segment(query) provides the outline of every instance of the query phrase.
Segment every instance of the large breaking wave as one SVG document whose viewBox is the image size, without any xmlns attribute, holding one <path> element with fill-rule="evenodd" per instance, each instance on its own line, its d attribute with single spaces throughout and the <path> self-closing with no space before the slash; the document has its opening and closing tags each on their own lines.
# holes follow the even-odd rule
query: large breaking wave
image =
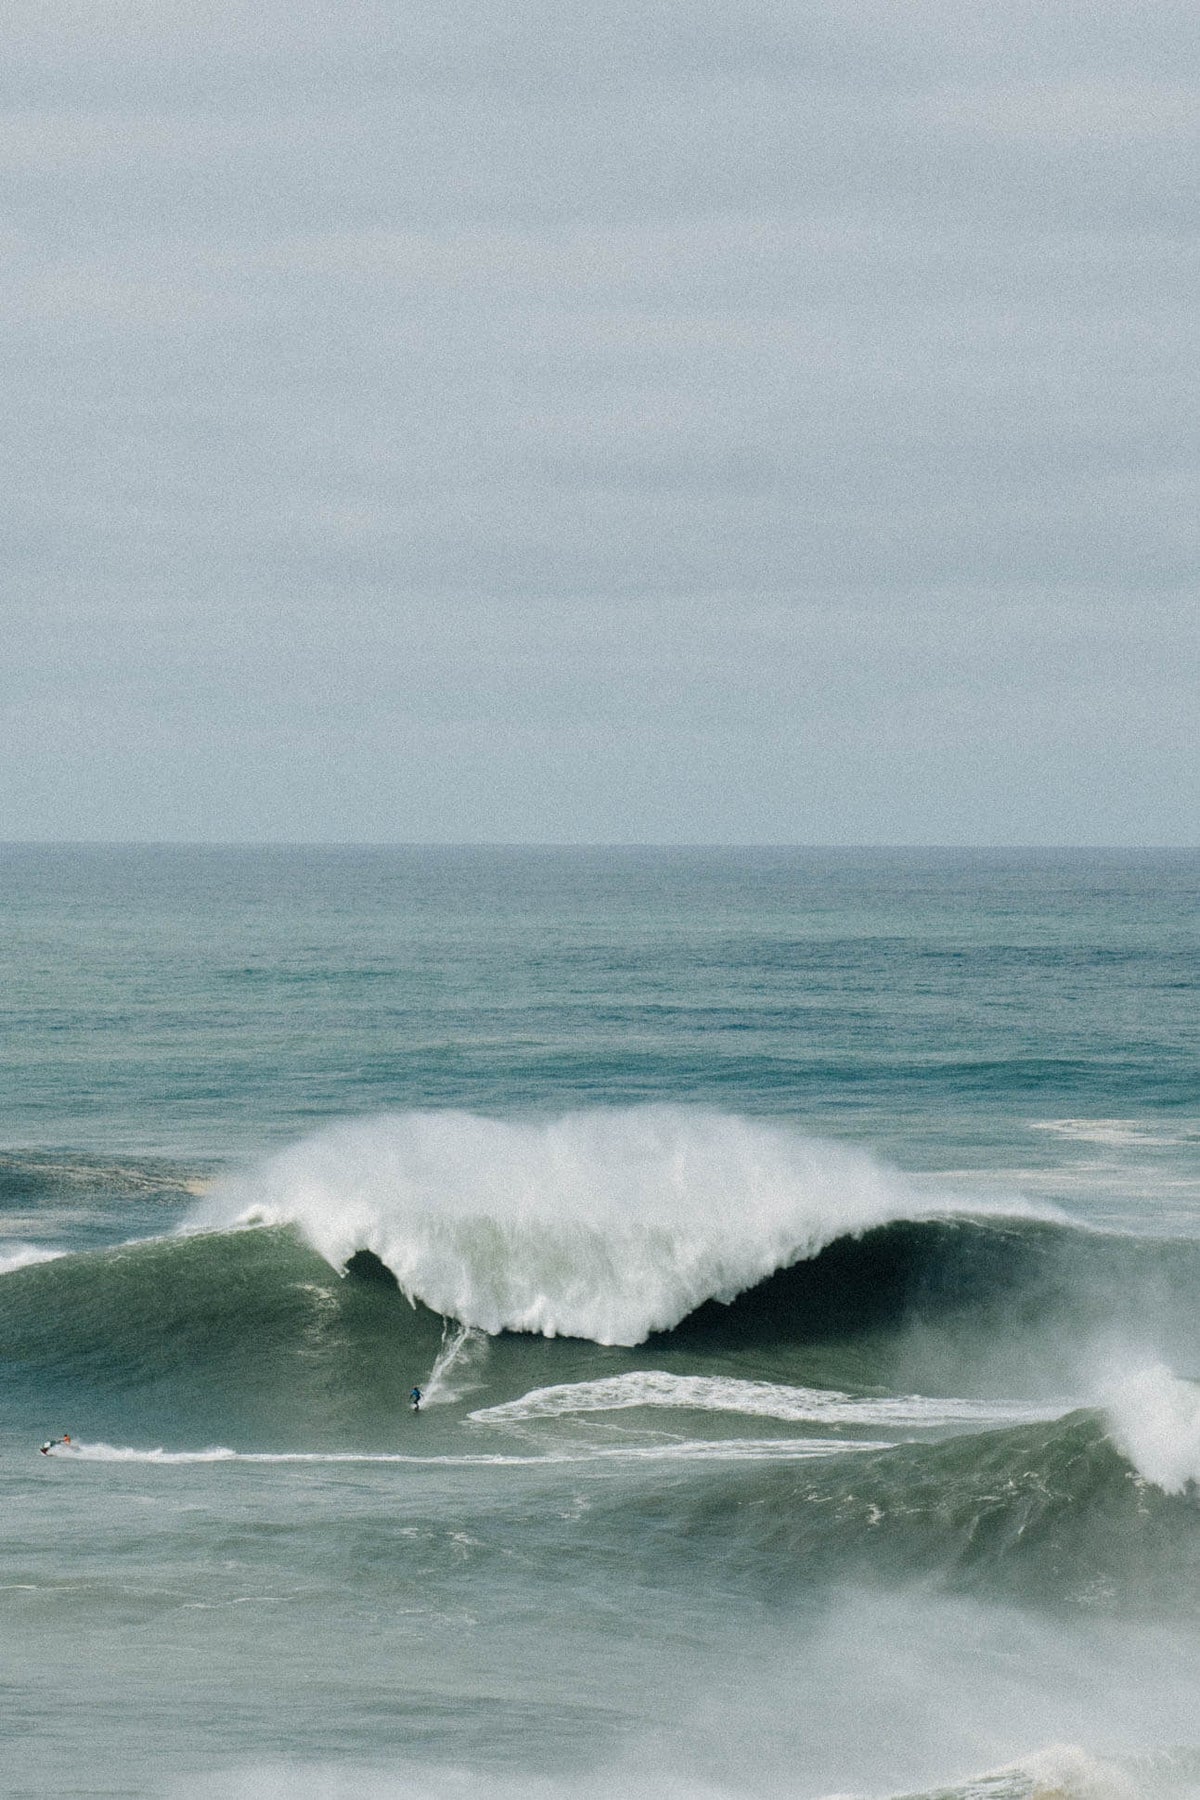
<svg viewBox="0 0 1200 1800">
<path fill-rule="evenodd" d="M 707 1302 L 727 1303 L 781 1269 L 813 1258 L 832 1242 L 896 1221 L 959 1214 L 1033 1215 L 1029 1205 L 931 1196 L 903 1175 L 854 1150 L 809 1138 L 782 1125 L 698 1109 L 652 1107 L 577 1112 L 551 1119 L 499 1120 L 457 1112 L 415 1112 L 338 1125 L 312 1136 L 214 1191 L 197 1209 L 192 1223 L 206 1228 L 257 1224 L 294 1225 L 332 1266 L 342 1270 L 357 1253 L 368 1252 L 384 1264 L 410 1299 L 485 1332 L 516 1331 L 631 1346 L 675 1326 Z"/>
<path fill-rule="evenodd" d="M 620 1438 L 631 1455 L 646 1433 L 687 1437 L 698 1413 L 731 1453 L 739 1418 L 753 1417 L 758 1435 L 785 1427 L 850 1443 L 848 1434 L 937 1435 L 1037 1420 L 1079 1405 L 1104 1409 L 1112 1452 L 1166 1494 L 1185 1498 L 1200 1481 L 1200 1389 L 1170 1373 L 1199 1368 L 1200 1243 L 1097 1232 L 1026 1206 L 935 1195 L 871 1158 L 772 1123 L 673 1106 L 501 1121 L 457 1113 L 401 1114 L 327 1129 L 212 1190 L 175 1235 L 55 1256 L 21 1242 L 0 1282 L 0 1345 L 17 1414 L 30 1393 L 56 1409 L 45 1430 L 86 1419 L 89 1434 L 162 1433 L 160 1441 L 360 1453 L 392 1438 L 414 1381 L 447 1431 L 461 1416 L 523 1436 Z"/>
</svg>

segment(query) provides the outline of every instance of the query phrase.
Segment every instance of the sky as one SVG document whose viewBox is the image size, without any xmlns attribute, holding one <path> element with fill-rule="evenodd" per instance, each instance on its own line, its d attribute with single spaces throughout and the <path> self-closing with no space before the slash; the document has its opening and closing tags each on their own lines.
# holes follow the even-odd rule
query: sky
<svg viewBox="0 0 1200 1800">
<path fill-rule="evenodd" d="M 1194 6 L 901 0 L 325 0 L 8 0 L 0 74 L 0 335 L 5 367 L 0 625 L 0 840 L 1195 845 L 1200 841 L 1198 391 L 1200 31 Z"/>
</svg>

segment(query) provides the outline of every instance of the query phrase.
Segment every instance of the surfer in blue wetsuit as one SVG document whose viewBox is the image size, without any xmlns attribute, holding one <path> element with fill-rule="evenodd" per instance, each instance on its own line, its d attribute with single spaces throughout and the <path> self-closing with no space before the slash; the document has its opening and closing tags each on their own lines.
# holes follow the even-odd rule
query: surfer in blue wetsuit
<svg viewBox="0 0 1200 1800">
<path fill-rule="evenodd" d="M 40 1447 L 40 1453 L 48 1455 L 50 1451 L 59 1445 L 71 1445 L 71 1439 L 69 1434 L 64 1434 L 61 1438 L 49 1440 Z"/>
<path fill-rule="evenodd" d="M 410 1399 L 413 1412 L 419 1412 L 422 1397 L 422 1393 L 419 1386 L 414 1386 L 411 1391 Z"/>
</svg>

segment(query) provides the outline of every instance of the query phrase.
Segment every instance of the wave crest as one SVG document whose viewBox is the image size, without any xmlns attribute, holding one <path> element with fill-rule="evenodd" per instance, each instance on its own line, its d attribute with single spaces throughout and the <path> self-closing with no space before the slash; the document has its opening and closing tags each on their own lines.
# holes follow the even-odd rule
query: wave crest
<svg viewBox="0 0 1200 1800">
<path fill-rule="evenodd" d="M 13 1241 L 2 1241 L 0 1245 L 0 1275 L 38 1264 L 59 1259 L 68 1253 L 56 1247 Z"/>
<path fill-rule="evenodd" d="M 1163 1364 L 1151 1364 L 1108 1382 L 1105 1397 L 1111 1437 L 1142 1478 L 1171 1495 L 1180 1495 L 1200 1484 L 1200 1384 L 1176 1376 Z"/>
<path fill-rule="evenodd" d="M 497 1120 L 459 1112 L 414 1112 L 336 1125 L 298 1143 L 206 1197 L 191 1221 L 201 1225 L 295 1224 L 328 1262 L 341 1270 L 358 1251 L 369 1250 L 385 1264 L 409 1299 L 492 1335 L 507 1330 L 632 1346 L 673 1327 L 708 1299 L 727 1303 L 781 1267 L 812 1257 L 832 1241 L 894 1220 L 1001 1209 L 922 1195 L 913 1183 L 864 1154 L 805 1136 L 784 1126 L 705 1110 L 656 1106 L 576 1112 L 552 1119 Z"/>
</svg>

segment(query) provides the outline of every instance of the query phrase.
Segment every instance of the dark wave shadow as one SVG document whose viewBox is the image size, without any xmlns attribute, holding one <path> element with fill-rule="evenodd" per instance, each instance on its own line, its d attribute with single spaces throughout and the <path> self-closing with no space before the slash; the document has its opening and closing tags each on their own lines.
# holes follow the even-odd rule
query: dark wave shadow
<svg viewBox="0 0 1200 1800">
<path fill-rule="evenodd" d="M 1123 1321 L 1141 1328 L 1150 1317 L 1184 1348 L 1197 1341 L 1195 1295 L 1200 1289 L 1200 1245 L 1093 1233 L 1050 1221 L 965 1217 L 895 1222 L 832 1243 L 814 1257 L 779 1270 L 729 1304 L 707 1300 L 677 1327 L 651 1341 L 691 1349 L 733 1349 L 847 1340 L 921 1324 L 934 1326 L 971 1319 L 983 1330 L 999 1323 L 1011 1334 L 1060 1318 L 1076 1327 Z"/>
</svg>

